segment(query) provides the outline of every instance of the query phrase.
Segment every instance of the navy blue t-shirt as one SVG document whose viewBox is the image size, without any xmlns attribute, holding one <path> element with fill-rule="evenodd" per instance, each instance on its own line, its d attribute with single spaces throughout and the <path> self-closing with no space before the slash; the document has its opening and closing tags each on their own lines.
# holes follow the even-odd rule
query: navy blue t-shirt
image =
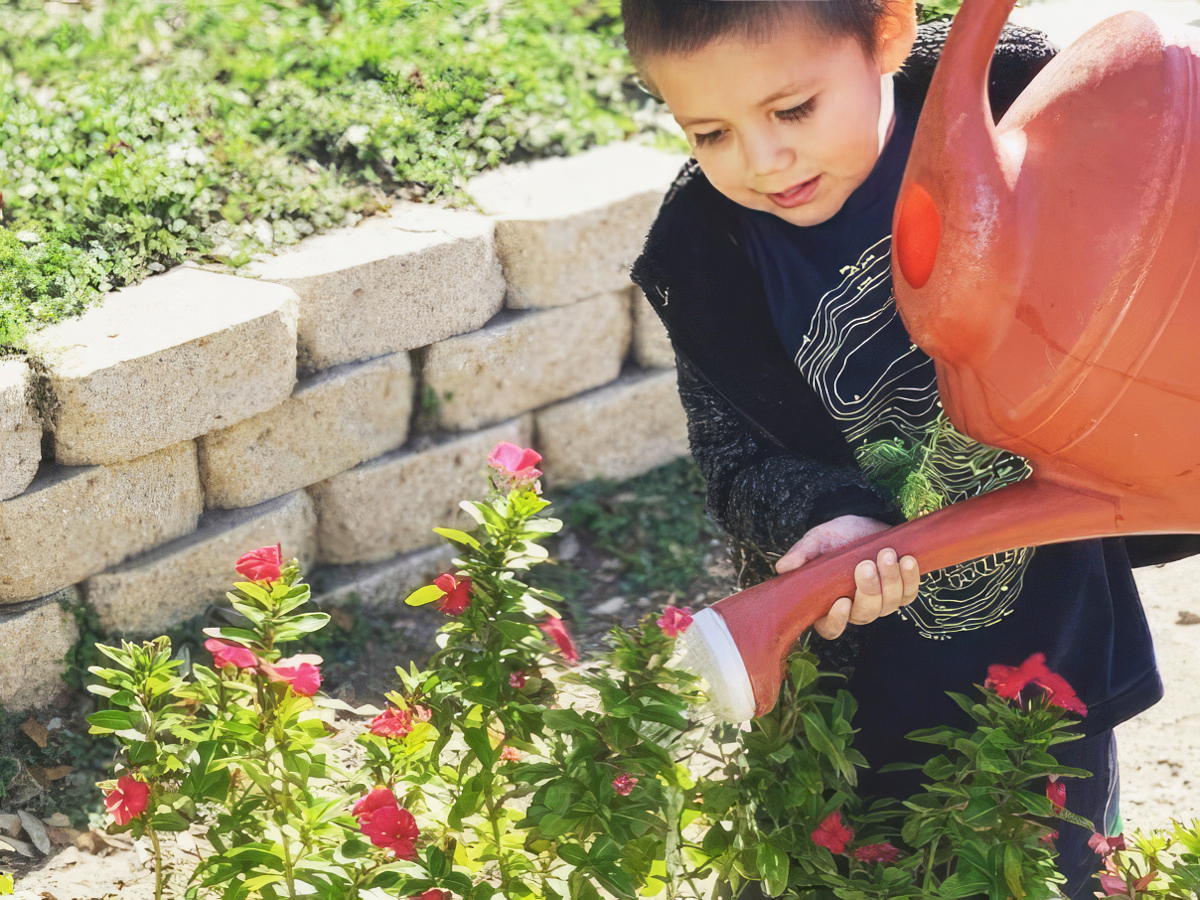
<svg viewBox="0 0 1200 900">
<path fill-rule="evenodd" d="M 1037 548 L 1022 548 L 924 575 L 918 597 L 910 606 L 869 626 L 867 647 L 858 657 L 849 687 L 859 702 L 857 743 L 873 766 L 899 759 L 921 760 L 922 749 L 902 736 L 917 728 L 962 722 L 962 711 L 944 695 L 949 690 L 971 693 L 971 685 L 983 683 L 990 663 L 1017 665 L 1034 652 L 1045 652 L 1048 666 L 1066 678 L 1089 708 L 1082 730 L 1094 735 L 1144 710 L 1162 697 L 1152 644 L 1122 541 L 1092 540 Z M 949 503 L 1023 479 L 1031 470 L 1022 458 L 977 443 L 948 427 L 938 400 L 934 362 L 912 343 L 895 307 L 890 267 L 892 217 L 916 126 L 915 115 L 899 110 L 893 132 L 871 174 L 830 221 L 811 227 L 795 226 L 770 213 L 741 208 L 742 244 L 762 279 L 775 326 L 783 345 L 846 437 L 861 462 L 875 459 L 884 441 L 914 451 L 929 489 Z M 867 774 L 869 793 L 888 793 L 915 776 Z"/>
</svg>

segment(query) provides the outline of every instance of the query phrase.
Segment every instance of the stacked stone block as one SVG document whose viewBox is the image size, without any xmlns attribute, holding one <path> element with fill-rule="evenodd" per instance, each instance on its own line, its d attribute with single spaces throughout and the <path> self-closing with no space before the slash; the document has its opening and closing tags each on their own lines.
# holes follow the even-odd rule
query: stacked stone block
<svg viewBox="0 0 1200 900">
<path fill-rule="evenodd" d="M 659 205 L 684 159 L 639 146 L 619 144 L 575 157 L 509 167 L 479 176 L 466 188 L 484 214 L 405 202 L 357 226 L 310 237 L 278 256 L 261 258 L 235 273 L 189 264 L 114 293 L 80 319 L 49 327 L 32 338 L 29 360 L 0 360 L 0 646 L 35 645 L 19 659 L 0 656 L 0 706 L 19 708 L 48 702 L 59 688 L 60 660 L 77 634 L 69 606 L 88 602 L 104 628 L 131 636 L 156 634 L 223 601 L 239 553 L 280 541 L 286 558 L 299 557 L 323 601 L 392 602 L 447 567 L 451 554 L 432 527 L 466 524 L 457 503 L 483 492 L 488 451 L 501 439 L 541 450 L 550 487 L 597 476 L 627 478 L 686 453 L 686 424 L 675 393 L 673 355 L 661 326 L 627 276 Z"/>
</svg>

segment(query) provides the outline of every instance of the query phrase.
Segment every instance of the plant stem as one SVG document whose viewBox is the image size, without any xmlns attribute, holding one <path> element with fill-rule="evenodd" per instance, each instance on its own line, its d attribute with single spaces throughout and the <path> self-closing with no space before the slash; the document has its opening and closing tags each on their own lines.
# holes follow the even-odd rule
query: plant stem
<svg viewBox="0 0 1200 900">
<path fill-rule="evenodd" d="M 155 900 L 162 900 L 162 893 L 164 885 L 163 880 L 163 869 L 161 849 L 157 833 L 153 827 L 147 827 L 147 833 L 149 834 L 153 848 L 155 863 Z"/>
</svg>

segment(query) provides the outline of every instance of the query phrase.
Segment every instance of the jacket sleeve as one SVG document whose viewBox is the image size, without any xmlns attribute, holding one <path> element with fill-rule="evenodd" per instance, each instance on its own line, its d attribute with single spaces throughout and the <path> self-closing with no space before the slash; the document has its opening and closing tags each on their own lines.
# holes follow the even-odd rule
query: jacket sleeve
<svg viewBox="0 0 1200 900">
<path fill-rule="evenodd" d="M 738 413 L 727 400 L 700 375 L 686 358 L 677 353 L 678 390 L 687 416 L 690 449 L 707 483 L 707 503 L 710 514 L 743 551 L 752 550 L 769 561 L 779 557 L 812 526 L 842 515 L 855 514 L 897 523 L 902 520 L 881 494 L 870 486 L 857 466 L 824 464 L 779 446 Z"/>
</svg>

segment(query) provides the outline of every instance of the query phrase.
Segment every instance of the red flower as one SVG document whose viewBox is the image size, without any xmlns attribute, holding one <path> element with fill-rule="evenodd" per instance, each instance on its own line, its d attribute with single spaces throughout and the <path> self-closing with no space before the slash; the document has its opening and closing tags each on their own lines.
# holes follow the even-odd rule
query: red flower
<svg viewBox="0 0 1200 900">
<path fill-rule="evenodd" d="M 514 688 L 519 690 L 523 688 L 527 681 L 527 675 L 522 671 L 518 670 L 510 674 L 509 679 L 509 684 Z"/>
<path fill-rule="evenodd" d="M 563 621 L 556 617 L 551 617 L 538 626 L 544 633 L 555 641 L 566 660 L 570 663 L 576 663 L 580 658 L 577 648 Z"/>
<path fill-rule="evenodd" d="M 106 809 L 113 817 L 117 825 L 123 826 L 133 819 L 141 815 L 147 808 L 151 785 L 126 775 L 118 779 L 115 789 L 108 793 L 105 800 Z"/>
<path fill-rule="evenodd" d="M 408 860 L 416 859 L 415 843 L 420 833 L 413 815 L 399 806 L 396 798 L 388 787 L 379 786 L 355 803 L 351 813 L 357 818 L 361 832 L 369 838 L 374 845 L 392 851 L 397 857 Z"/>
<path fill-rule="evenodd" d="M 1083 717 L 1087 715 L 1087 708 L 1064 678 L 1060 675 L 1047 671 L 1037 679 L 1036 683 L 1048 692 L 1048 702 L 1052 705 L 1058 706 Z"/>
<path fill-rule="evenodd" d="M 412 709 L 413 713 L 418 720 L 425 722 L 429 722 L 432 717 L 432 710 L 429 708 L 419 704 L 413 704 Z"/>
<path fill-rule="evenodd" d="M 1046 844 L 1050 844 L 1059 838 L 1059 833 L 1057 830 L 1053 830 L 1044 835 L 1039 838 L 1039 842 Z"/>
<path fill-rule="evenodd" d="M 215 668 L 223 668 L 227 666 L 233 666 L 239 669 L 252 669 L 258 665 L 259 659 L 251 650 L 232 643 L 216 639 L 208 639 L 203 646 L 212 653 Z"/>
<path fill-rule="evenodd" d="M 900 851 L 888 842 L 864 845 L 854 850 L 853 855 L 859 861 L 871 863 L 896 863 L 900 858 Z"/>
<path fill-rule="evenodd" d="M 369 725 L 370 732 L 375 735 L 396 739 L 404 739 L 412 730 L 413 715 L 411 711 L 390 708 L 382 714 L 373 718 Z"/>
<path fill-rule="evenodd" d="M 1048 693 L 1048 703 L 1086 717 L 1087 709 L 1064 678 L 1046 668 L 1044 653 L 1034 653 L 1018 668 L 997 664 L 989 667 L 985 687 L 995 689 L 998 695 L 1007 699 L 1015 699 L 1023 689 L 1033 682 Z"/>
<path fill-rule="evenodd" d="M 1131 896 L 1128 884 L 1122 876 L 1106 874 L 1098 874 L 1105 896 Z"/>
<path fill-rule="evenodd" d="M 532 449 L 524 449 L 507 442 L 499 442 L 488 456 L 488 463 L 498 477 L 499 485 L 511 490 L 526 489 L 532 488 L 537 480 L 544 473 L 535 466 L 542 460 L 542 456 Z"/>
<path fill-rule="evenodd" d="M 261 547 L 240 557 L 235 566 L 236 571 L 244 577 L 252 581 L 262 581 L 273 582 L 280 577 L 282 566 L 281 544 Z"/>
<path fill-rule="evenodd" d="M 1122 851 L 1127 849 L 1126 842 L 1122 834 L 1111 836 L 1106 836 L 1096 832 L 1089 840 L 1088 844 L 1096 853 L 1106 858 L 1110 856 L 1117 851 Z"/>
<path fill-rule="evenodd" d="M 472 586 L 470 577 L 459 578 L 450 574 L 443 574 L 434 581 L 435 586 L 445 592 L 445 596 L 439 601 L 437 609 L 449 615 L 460 616 L 471 604 Z"/>
<path fill-rule="evenodd" d="M 811 834 L 812 841 L 817 844 L 839 854 L 845 852 L 847 843 L 853 839 L 854 835 L 853 830 L 843 825 L 839 811 L 832 812 Z"/>
<path fill-rule="evenodd" d="M 506 746 L 502 748 L 499 758 L 502 761 L 519 761 L 521 758 L 521 753 L 513 747 Z"/>
<path fill-rule="evenodd" d="M 1050 802 L 1055 812 L 1059 812 L 1064 808 L 1066 799 L 1066 787 L 1065 783 L 1058 780 L 1057 776 L 1051 775 L 1048 779 L 1046 787 L 1046 795 Z"/>
<path fill-rule="evenodd" d="M 658 618 L 657 623 L 667 637 L 675 638 L 680 634 L 684 633 L 691 624 L 693 620 L 690 607 L 679 608 L 674 606 L 667 606 L 662 617 Z"/>
<path fill-rule="evenodd" d="M 623 772 L 613 780 L 612 785 L 617 794 L 623 796 L 628 796 L 638 782 L 638 778 Z"/>
<path fill-rule="evenodd" d="M 410 900 L 451 900 L 452 894 L 448 891 L 436 889 L 430 889 L 421 894 L 411 897 Z"/>
<path fill-rule="evenodd" d="M 299 654 L 285 659 L 281 659 L 274 664 L 263 663 L 262 668 L 271 682 L 284 682 L 290 685 L 293 691 L 302 696 L 313 696 L 317 691 L 321 683 L 319 664 L 323 662 L 322 657 L 312 654 Z"/>
</svg>

